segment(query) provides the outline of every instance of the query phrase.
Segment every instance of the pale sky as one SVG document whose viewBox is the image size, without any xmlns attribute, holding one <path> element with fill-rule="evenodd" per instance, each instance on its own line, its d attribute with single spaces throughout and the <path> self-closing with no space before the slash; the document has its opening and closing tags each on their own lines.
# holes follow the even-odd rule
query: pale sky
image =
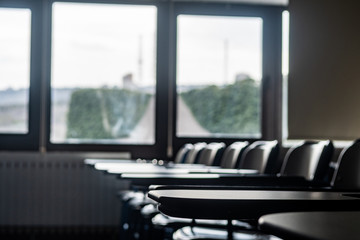
<svg viewBox="0 0 360 240">
<path fill-rule="evenodd" d="M 53 33 L 52 42 L 53 46 L 52 59 L 52 83 L 54 87 L 97 87 L 105 85 L 112 86 L 122 86 L 122 77 L 131 72 L 134 76 L 134 80 L 140 85 L 150 85 L 155 83 L 155 65 L 156 21 L 157 9 L 153 6 L 136 6 L 104 4 L 54 3 L 53 28 Z M 140 48 L 141 49 L 142 67 L 139 71 Z M 142 76 L 140 80 L 139 75 Z"/>
<path fill-rule="evenodd" d="M 177 47 L 178 51 L 177 60 L 178 65 L 177 72 L 177 82 L 183 84 L 190 84 L 196 82 L 200 84 L 212 83 L 213 84 L 221 84 L 234 82 L 236 74 L 242 73 L 248 75 L 256 80 L 261 80 L 262 72 L 262 19 L 255 17 L 237 17 L 180 15 L 178 18 L 178 26 Z"/>
<path fill-rule="evenodd" d="M 9 87 L 18 88 L 29 87 L 29 72 L 30 64 L 29 66 L 30 56 L 30 33 L 31 11 L 27 9 L 0 9 L 0 89 L 5 89 Z"/>
<path fill-rule="evenodd" d="M 131 72 L 137 85 L 151 85 L 155 84 L 156 48 L 156 19 L 157 9 L 153 6 L 103 4 L 61 3 L 57 2 L 53 6 L 52 65 L 52 87 L 75 87 L 122 86 L 122 77 Z M 231 17 L 197 16 L 179 15 L 178 20 L 178 33 L 177 80 L 179 84 L 220 84 L 233 82 L 237 73 L 246 73 L 256 80 L 260 80 L 262 72 L 262 19 L 253 17 Z M 27 9 L 5 10 L 0 10 L 0 89 L 28 87 L 29 81 L 30 18 L 32 13 Z M 140 55 L 142 60 L 141 68 L 139 64 Z"/>
</svg>

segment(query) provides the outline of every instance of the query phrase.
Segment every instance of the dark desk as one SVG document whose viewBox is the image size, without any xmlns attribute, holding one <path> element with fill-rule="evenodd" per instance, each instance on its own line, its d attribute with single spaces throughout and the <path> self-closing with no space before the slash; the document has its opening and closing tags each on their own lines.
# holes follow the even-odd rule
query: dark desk
<svg viewBox="0 0 360 240">
<path fill-rule="evenodd" d="M 122 159 L 106 159 L 88 158 L 90 159 L 85 159 L 84 162 L 85 165 L 93 166 L 97 163 L 136 163 L 140 161 L 136 160 Z"/>
<path fill-rule="evenodd" d="M 292 240 L 296 239 L 301 240 L 338 240 L 343 239 L 352 240 L 356 240 L 360 239 L 360 212 L 294 212 L 292 213 L 286 213 L 272 214 L 264 216 L 259 219 L 259 225 L 261 229 L 272 234 L 287 240 L 287 239 Z"/>
<path fill-rule="evenodd" d="M 155 190 L 148 193 L 149 197 L 159 203 L 159 210 L 167 215 L 175 217 L 206 219 L 257 219 L 266 214 L 283 212 L 306 211 L 337 211 L 360 210 L 360 199 L 355 197 L 346 196 L 341 192 L 323 192 L 301 191 L 267 191 L 245 190 Z"/>
<path fill-rule="evenodd" d="M 209 166 L 198 164 L 172 164 L 160 165 L 151 163 L 115 162 L 106 161 L 102 162 L 95 162 L 94 165 L 95 169 L 98 170 L 106 171 L 111 174 L 115 174 L 119 175 L 132 173 L 137 174 L 162 174 L 166 175 L 171 174 L 198 174 L 203 173 L 207 174 L 211 173 L 216 174 L 256 174 L 259 172 L 257 170 L 253 170 L 226 169 L 221 168 L 218 166 Z M 89 165 L 90 163 L 88 160 L 87 162 Z"/>
<path fill-rule="evenodd" d="M 109 162 L 99 162 L 94 164 L 94 168 L 97 170 L 101 170 L 106 171 L 110 170 L 117 171 L 125 169 L 165 169 L 165 166 L 161 165 L 154 164 L 150 162 L 145 163 L 135 162 L 123 162 L 121 163 L 117 162 L 113 163 Z"/>
<path fill-rule="evenodd" d="M 239 172 L 239 174 L 216 174 L 212 173 L 208 174 L 193 174 L 189 176 L 184 174 L 183 176 L 178 175 L 164 174 L 122 174 L 120 179 L 130 180 L 133 185 L 146 187 L 150 185 L 210 185 L 233 186 L 256 186 L 287 187 L 296 187 L 307 188 L 310 186 L 317 186 L 315 183 L 308 181 L 301 177 L 279 177 L 271 175 L 262 175 L 252 174 L 246 173 L 246 169 L 245 172 Z"/>
<path fill-rule="evenodd" d="M 146 172 L 148 173 L 154 171 L 161 171 L 165 172 L 165 170 L 171 169 L 176 169 L 179 171 L 199 171 L 197 172 L 221 171 L 225 173 L 237 173 L 237 171 L 233 169 L 222 169 L 218 166 L 208 166 L 201 164 L 183 164 L 165 163 L 161 160 L 152 162 L 126 161 L 121 162 L 118 160 L 111 160 L 113 161 L 106 160 L 97 162 L 93 160 L 91 161 L 85 160 L 86 165 L 92 165 L 97 170 L 107 171 L 114 174 L 121 174 L 125 172 L 131 172 L 135 173 L 140 172 Z M 252 171 L 255 172 L 255 170 Z"/>
<path fill-rule="evenodd" d="M 106 171 L 109 172 L 107 173 L 120 175 L 128 178 L 132 177 L 133 178 L 160 178 L 162 177 L 167 178 L 172 178 L 178 176 L 175 174 L 191 174 L 190 177 L 194 174 L 199 175 L 204 175 L 223 176 L 230 175 L 228 176 L 251 175 L 259 175 L 257 170 L 244 169 L 240 170 L 230 169 L 217 169 L 198 168 L 200 169 L 172 168 L 168 169 L 168 168 L 144 167 L 139 167 L 137 168 L 110 169 Z"/>
</svg>

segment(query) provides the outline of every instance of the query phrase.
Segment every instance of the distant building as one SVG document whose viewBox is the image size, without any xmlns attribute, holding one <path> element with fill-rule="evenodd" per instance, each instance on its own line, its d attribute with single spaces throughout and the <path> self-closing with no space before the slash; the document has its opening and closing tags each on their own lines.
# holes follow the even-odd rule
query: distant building
<svg viewBox="0 0 360 240">
<path fill-rule="evenodd" d="M 242 73 L 238 73 L 240 74 L 237 74 L 235 78 L 235 82 L 240 82 L 246 79 L 250 79 L 250 76 L 248 74 Z"/>
<path fill-rule="evenodd" d="M 124 89 L 133 90 L 137 89 L 137 87 L 133 80 L 133 75 L 134 74 L 130 73 L 123 76 L 123 87 Z"/>
</svg>

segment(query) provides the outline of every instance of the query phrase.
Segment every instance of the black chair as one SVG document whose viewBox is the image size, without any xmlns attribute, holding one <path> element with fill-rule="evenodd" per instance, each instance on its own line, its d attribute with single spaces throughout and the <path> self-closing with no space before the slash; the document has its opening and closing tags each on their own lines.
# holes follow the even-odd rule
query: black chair
<svg viewBox="0 0 360 240">
<path fill-rule="evenodd" d="M 174 162 L 175 164 L 179 164 L 186 163 L 187 157 L 189 153 L 193 148 L 194 150 L 194 145 L 189 143 L 187 144 L 186 144 L 180 148 L 175 157 Z"/>
<path fill-rule="evenodd" d="M 330 162 L 334 148 L 331 141 L 323 141 L 317 142 L 311 141 L 307 141 L 289 149 L 284 159 L 284 160 L 279 177 L 298 176 L 302 176 L 309 181 L 314 181 L 315 185 L 321 184 L 323 186 L 325 179 L 330 179 L 326 175 L 329 171 Z M 244 223 L 239 225 L 239 221 L 231 221 L 228 226 L 230 226 L 228 230 L 215 230 L 204 227 L 192 226 L 183 227 L 174 232 L 173 237 L 174 240 L 189 239 L 228 239 L 230 234 L 230 239 L 268 239 L 270 236 L 259 233 L 256 230 L 256 226 L 252 226 L 253 221 L 250 221 L 251 224 Z M 237 226 L 238 229 L 240 227 L 247 232 L 238 232 L 233 234 L 234 222 Z M 254 186 L 254 189 L 261 189 L 263 186 Z M 278 188 L 278 185 L 273 187 Z M 299 186 L 293 186 L 296 188 Z M 213 237 L 209 237 L 210 234 Z"/>
<path fill-rule="evenodd" d="M 209 143 L 202 151 L 199 156 L 198 164 L 202 164 L 208 166 L 219 166 L 219 162 L 225 148 L 225 144 L 221 142 L 220 143 L 216 142 L 212 143 Z"/>
<path fill-rule="evenodd" d="M 141 211 L 146 205 L 152 205 L 153 201 L 145 197 L 147 196 L 143 192 L 144 196 L 140 194 L 135 197 L 125 202 L 123 201 L 122 223 L 123 239 L 137 239 L 140 234 L 141 234 L 143 227 L 146 223 L 146 218 L 140 217 L 142 216 Z M 185 163 L 183 167 L 191 164 L 195 164 L 207 166 L 212 166 L 218 164 L 225 147 L 225 143 L 219 143 L 215 142 L 207 144 L 202 142 L 196 143 L 191 146 L 187 145 L 180 149 L 180 153 L 175 157 L 178 159 L 184 158 Z M 189 150 L 185 152 L 185 148 Z M 149 207 L 145 208 L 148 209 Z"/>
<path fill-rule="evenodd" d="M 259 174 L 272 174 L 271 170 L 273 169 L 277 159 L 279 151 L 278 141 L 274 140 L 272 141 L 258 141 L 254 142 L 246 148 L 244 154 L 242 155 L 238 165 L 238 169 L 252 169 L 257 170 Z"/>
<path fill-rule="evenodd" d="M 334 189 L 351 190 L 356 190 L 360 189 L 360 139 L 356 139 L 353 144 L 348 147 L 344 148 L 340 154 L 337 162 L 335 166 L 335 172 L 331 182 L 331 184 Z"/>
<path fill-rule="evenodd" d="M 231 145 L 224 150 L 226 144 L 222 143 L 215 143 L 208 143 L 205 148 L 199 153 L 199 157 L 197 163 L 202 164 L 208 166 L 224 166 L 235 165 L 238 159 L 241 152 L 245 149 L 248 144 L 247 142 L 236 142 Z M 155 205 L 151 200 L 147 199 L 141 203 L 141 212 L 137 223 L 132 223 L 134 226 L 132 235 L 138 236 L 142 239 L 146 239 L 147 236 L 150 229 L 151 219 L 155 214 L 159 213 Z M 140 203 L 137 203 L 136 206 L 130 206 L 133 207 L 139 207 Z"/>
<path fill-rule="evenodd" d="M 137 230 L 135 230 L 139 224 L 140 218 L 140 212 L 143 206 L 147 204 L 152 203 L 152 201 L 146 197 L 146 193 L 130 186 L 131 190 L 127 191 L 122 191 L 118 193 L 119 198 L 121 199 L 122 205 L 120 224 L 121 231 L 121 239 L 133 239 L 137 237 L 133 235 Z M 176 164 L 182 164 L 186 165 L 195 164 L 199 159 L 201 153 L 207 145 L 205 142 L 197 142 L 199 143 L 191 144 L 189 143 L 180 148 L 175 157 L 174 162 Z"/>
<path fill-rule="evenodd" d="M 221 164 L 220 162 L 220 167 L 224 169 L 231 169 L 235 168 L 240 159 L 240 158 L 243 154 L 243 153 L 248 146 L 249 143 L 246 141 L 239 141 L 233 143 L 226 148 L 222 157 Z"/>
<path fill-rule="evenodd" d="M 243 150 L 242 149 L 243 153 L 239 156 L 239 160 L 236 165 L 232 159 L 233 166 L 245 167 L 244 168 L 257 170 L 260 174 L 269 173 L 270 169 L 274 169 L 272 165 L 276 163 L 277 157 L 279 150 L 278 142 L 276 140 L 272 141 L 257 141 L 251 144 Z M 150 239 L 170 239 L 172 234 L 175 230 L 187 225 L 195 223 L 193 219 L 180 219 L 168 217 L 162 214 L 156 214 L 152 219 L 152 226 L 148 228 L 152 230 Z M 227 225 L 227 221 L 198 221 L 197 219 L 197 224 L 201 223 L 202 225 L 213 226 L 219 225 L 223 227 Z M 248 228 L 250 226 L 246 223 L 240 222 L 235 224 L 242 227 Z M 223 158 L 222 162 L 226 162 L 227 160 Z M 224 153 L 224 158 L 228 157 Z M 238 149 L 239 154 L 242 153 Z"/>
<path fill-rule="evenodd" d="M 293 147 L 288 151 L 286 155 L 280 172 L 280 176 L 302 176 L 307 180 L 321 183 L 330 184 L 330 179 L 328 175 L 330 164 L 331 158 L 334 152 L 334 148 L 332 142 L 328 140 L 316 142 L 314 141 L 306 141 L 299 145 Z"/>
<path fill-rule="evenodd" d="M 313 238 L 322 239 L 329 239 L 327 238 L 338 239 L 344 238 L 351 239 L 358 239 L 358 229 L 357 225 L 358 217 L 358 212 L 354 211 L 347 211 L 345 212 L 305 212 L 287 213 L 273 214 L 261 217 L 258 222 L 261 229 L 274 234 L 291 239 L 296 236 L 296 239 L 306 236 L 307 239 Z M 335 169 L 331 184 L 331 191 L 349 191 L 349 196 L 359 197 L 360 181 L 360 140 L 358 139 L 353 142 L 350 146 L 344 148 L 341 152 L 336 163 L 333 165 Z M 296 223 L 296 227 L 291 226 Z M 331 226 L 335 226 L 331 230 Z"/>
<path fill-rule="evenodd" d="M 190 149 L 185 158 L 184 163 L 187 164 L 198 164 L 199 162 L 200 153 L 206 148 L 207 144 L 204 142 L 199 142 L 194 144 L 193 145 L 191 149 Z"/>
</svg>

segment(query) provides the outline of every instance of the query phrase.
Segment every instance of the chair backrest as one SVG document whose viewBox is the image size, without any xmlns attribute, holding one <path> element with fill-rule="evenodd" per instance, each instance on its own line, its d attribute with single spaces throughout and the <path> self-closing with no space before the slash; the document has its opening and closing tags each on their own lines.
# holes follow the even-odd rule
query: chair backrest
<svg viewBox="0 0 360 240">
<path fill-rule="evenodd" d="M 233 143 L 226 148 L 221 159 L 220 167 L 223 168 L 235 168 L 238 161 L 245 149 L 248 145 L 249 144 L 247 141 L 241 142 L 243 141 L 239 141 Z"/>
<path fill-rule="evenodd" d="M 342 189 L 360 189 L 360 139 L 357 139 L 350 147 L 344 148 L 340 154 L 337 162 L 335 172 L 331 184 L 333 188 Z"/>
<path fill-rule="evenodd" d="M 325 181 L 326 175 L 328 172 L 331 159 L 334 149 L 332 142 L 328 140 L 324 141 L 306 141 L 300 144 L 289 149 L 284 159 L 280 174 L 282 176 L 301 176 L 310 181 Z"/>
<path fill-rule="evenodd" d="M 175 157 L 174 162 L 175 163 L 185 163 L 186 158 L 189 153 L 190 150 L 194 148 L 193 144 L 188 143 L 186 144 L 180 148 Z"/>
<path fill-rule="evenodd" d="M 201 164 L 207 165 L 208 166 L 217 165 L 219 162 L 220 157 L 225 147 L 225 144 L 223 143 L 214 143 L 216 142 L 212 143 L 207 144 L 207 145 L 200 154 L 198 163 Z"/>
<path fill-rule="evenodd" d="M 185 162 L 187 164 L 193 164 L 198 163 L 199 158 L 200 154 L 202 151 L 207 145 L 205 142 L 199 142 L 194 144 L 193 143 L 193 147 L 188 153 Z"/>
<path fill-rule="evenodd" d="M 243 169 L 252 169 L 257 170 L 260 174 L 267 173 L 271 173 L 270 170 L 276 162 L 279 150 L 278 141 L 274 140 L 272 141 L 257 141 L 251 144 L 247 147 L 242 155 L 239 163 L 238 168 Z"/>
</svg>

